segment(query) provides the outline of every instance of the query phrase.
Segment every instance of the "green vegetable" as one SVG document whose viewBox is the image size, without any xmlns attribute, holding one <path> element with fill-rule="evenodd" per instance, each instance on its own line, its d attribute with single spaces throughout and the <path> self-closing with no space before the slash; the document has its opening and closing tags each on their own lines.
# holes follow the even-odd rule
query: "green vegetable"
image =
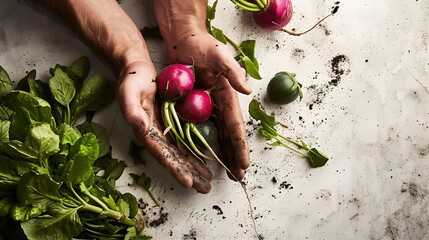
<svg viewBox="0 0 429 240">
<path fill-rule="evenodd" d="M 150 189 L 152 184 L 152 179 L 149 177 L 144 174 L 146 173 L 142 173 L 140 176 L 136 174 L 132 173 L 128 174 L 134 179 L 135 183 L 136 183 L 140 186 L 146 191 L 157 206 L 159 207 L 160 205 L 158 201 Z"/>
<path fill-rule="evenodd" d="M 36 79 L 33 70 L 17 84 L 22 89 L 14 89 L 4 69 L 0 67 L 0 82 L 2 86 L 0 95 L 0 236 L 3 231 L 14 232 L 18 230 L 23 231 L 28 239 L 113 239 L 151 239 L 144 235 L 144 221 L 139 213 L 136 197 L 127 192 L 123 194 L 115 189 L 116 180 L 120 178 L 126 166 L 124 162 L 112 158 L 110 154 L 110 144 L 106 129 L 96 123 L 85 122 L 78 126 L 73 125 L 75 121 L 88 111 L 99 110 L 114 98 L 104 98 L 114 91 L 111 82 L 100 76 L 86 78 L 89 71 L 87 60 L 83 57 L 73 62 L 72 66 L 68 67 L 57 65 L 50 71 L 53 75 L 47 84 Z M 15 226 L 15 229 L 1 228 L 3 226 Z"/>
<path fill-rule="evenodd" d="M 239 45 L 226 35 L 224 34 L 222 30 L 212 26 L 212 20 L 214 20 L 216 13 L 216 7 L 219 0 L 216 0 L 212 6 L 208 6 L 207 12 L 206 27 L 209 33 L 221 42 L 225 44 L 229 43 L 235 48 L 238 53 L 238 55 L 234 58 L 238 61 L 242 63 L 244 68 L 249 75 L 253 78 L 258 80 L 262 79 L 259 72 L 259 63 L 255 57 L 254 54 L 255 45 L 256 41 L 254 40 L 248 40 L 244 41 Z"/>
<path fill-rule="evenodd" d="M 275 146 L 282 146 L 289 149 L 294 152 L 308 159 L 311 166 L 315 168 L 323 166 L 326 164 L 329 158 L 323 153 L 315 148 L 311 148 L 306 144 L 303 141 L 299 142 L 293 140 L 283 135 L 277 131 L 274 127 L 280 123 L 276 121 L 274 116 L 266 113 L 259 102 L 254 98 L 249 104 L 249 113 L 252 118 L 256 120 L 261 122 L 261 128 L 259 129 L 259 133 L 268 140 L 274 140 L 268 145 Z M 289 142 L 299 148 L 294 148 L 290 145 L 288 144 Z M 300 150 L 303 149 L 304 151 Z"/>
<path fill-rule="evenodd" d="M 296 79 L 296 74 L 287 72 L 279 72 L 270 80 L 267 86 L 267 95 L 270 102 L 278 104 L 287 104 L 292 102 L 299 97 L 301 101 L 303 95 L 302 90 L 302 86 Z"/>
<path fill-rule="evenodd" d="M 209 120 L 195 126 L 200 133 L 210 146 L 214 149 L 215 149 L 219 148 L 218 137 L 217 127 L 213 121 L 209 119 Z M 196 137 L 195 143 L 199 148 L 204 149 L 205 147 L 203 143 L 197 138 Z"/>
</svg>

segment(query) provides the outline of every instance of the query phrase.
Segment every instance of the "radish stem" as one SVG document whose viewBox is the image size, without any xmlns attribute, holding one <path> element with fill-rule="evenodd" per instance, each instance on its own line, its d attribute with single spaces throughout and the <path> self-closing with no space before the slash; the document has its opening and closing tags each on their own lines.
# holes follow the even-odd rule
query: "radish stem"
<svg viewBox="0 0 429 240">
<path fill-rule="evenodd" d="M 219 159 L 214 151 L 207 142 L 193 123 L 188 123 L 188 124 L 187 128 L 191 128 L 190 129 L 198 138 L 204 145 L 219 163 L 230 175 L 230 176 L 240 184 L 246 196 L 247 201 L 248 201 L 250 213 L 254 229 L 256 234 L 259 235 L 256 228 L 256 224 L 254 218 L 253 209 L 245 184 L 236 177 L 235 176 L 225 164 Z"/>
<path fill-rule="evenodd" d="M 330 14 L 324 17 L 320 20 L 313 26 L 309 29 L 305 31 L 301 32 L 295 32 L 285 29 L 279 29 L 279 31 L 285 32 L 293 36 L 299 36 L 307 33 L 314 29 L 316 27 L 327 18 L 333 15 L 333 13 Z"/>
</svg>

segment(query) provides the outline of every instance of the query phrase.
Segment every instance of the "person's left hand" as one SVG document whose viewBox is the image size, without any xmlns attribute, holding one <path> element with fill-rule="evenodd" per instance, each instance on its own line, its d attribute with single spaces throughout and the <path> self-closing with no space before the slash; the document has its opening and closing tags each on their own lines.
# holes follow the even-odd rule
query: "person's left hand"
<svg viewBox="0 0 429 240">
<path fill-rule="evenodd" d="M 235 177 L 229 176 L 232 180 L 242 180 L 250 163 L 249 156 L 249 150 L 245 124 L 243 118 L 241 109 L 236 90 L 245 94 L 250 94 L 252 90 L 245 86 L 245 71 L 234 58 L 232 54 L 225 44 L 221 43 L 205 31 L 194 32 L 177 40 L 172 46 L 167 46 L 170 57 L 173 62 L 194 65 L 196 72 L 196 85 L 202 86 L 206 89 L 212 89 L 211 94 L 215 103 L 215 114 L 218 127 L 220 148 L 221 149 L 220 158 L 229 169 L 233 173 Z"/>
</svg>

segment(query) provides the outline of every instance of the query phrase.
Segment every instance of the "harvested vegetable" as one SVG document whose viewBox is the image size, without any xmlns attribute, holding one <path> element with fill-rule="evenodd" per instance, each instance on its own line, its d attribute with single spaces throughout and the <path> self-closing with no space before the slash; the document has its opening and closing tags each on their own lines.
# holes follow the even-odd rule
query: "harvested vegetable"
<svg viewBox="0 0 429 240">
<path fill-rule="evenodd" d="M 176 101 L 188 95 L 193 88 L 194 82 L 194 75 L 192 70 L 190 66 L 179 64 L 172 64 L 162 69 L 157 76 L 156 81 L 159 94 L 170 101 Z"/>
<path fill-rule="evenodd" d="M 199 124 L 204 122 L 212 115 L 214 107 L 213 101 L 208 91 L 203 90 L 199 89 L 194 89 L 183 99 L 176 103 L 176 110 L 180 118 L 187 122 L 190 122 L 195 124 Z"/>
<path fill-rule="evenodd" d="M 120 193 L 115 187 L 116 182 L 122 174 L 126 166 L 123 161 L 112 158 L 110 150 L 110 143 L 105 129 L 99 124 L 92 122 L 85 122 L 79 125 L 74 125 L 86 112 L 100 110 L 113 100 L 113 83 L 99 75 L 87 77 L 89 70 L 88 59 L 84 57 L 74 62 L 70 67 L 57 65 L 49 71 L 53 74 L 48 83 L 35 79 L 35 70 L 31 71 L 17 84 L 18 88 L 13 87 L 12 82 L 4 69 L 0 68 L 0 82 L 8 88 L 2 88 L 0 106 L 4 114 L 0 114 L 0 218 L 0 226 L 16 227 L 16 229 L 8 229 L 6 239 L 17 239 L 16 231 L 23 232 L 28 239 L 113 239 L 151 239 L 144 235 L 145 224 L 138 208 L 136 197 L 129 193 Z"/>
<path fill-rule="evenodd" d="M 338 10 L 338 6 L 334 7 L 331 12 L 320 20 L 310 28 L 302 32 L 297 32 L 285 29 L 284 28 L 291 20 L 293 13 L 293 8 L 291 0 L 231 0 L 235 5 L 242 9 L 246 11 L 252 12 L 253 19 L 257 25 L 264 29 L 271 30 L 279 30 L 287 33 L 294 36 L 299 36 L 304 34 L 312 30 L 328 17 L 334 15 Z"/>
<path fill-rule="evenodd" d="M 198 124 L 204 124 L 212 114 L 214 106 L 209 91 L 198 89 L 193 89 L 187 96 L 177 102 L 173 102 L 165 98 L 162 105 L 162 118 L 165 129 L 164 134 L 169 133 L 174 142 L 179 146 L 185 147 L 191 154 L 204 163 L 205 160 L 215 160 L 222 166 L 233 179 L 239 182 L 246 196 L 249 206 L 252 222 L 257 235 L 256 225 L 253 215 L 253 210 L 246 187 L 243 182 L 238 179 L 219 158 L 212 147 L 197 127 Z M 203 152 L 206 150 L 211 154 L 209 155 Z"/>
<path fill-rule="evenodd" d="M 276 74 L 269 82 L 267 86 L 267 95 L 270 102 L 278 104 L 288 104 L 292 102 L 298 98 L 302 99 L 303 95 L 302 90 L 302 86 L 296 79 L 296 75 L 297 74 L 283 71 Z"/>
<path fill-rule="evenodd" d="M 274 140 L 274 142 L 267 143 L 271 146 L 282 146 L 289 149 L 294 152 L 308 159 L 311 166 L 315 168 L 324 166 L 329 159 L 325 154 L 315 148 L 311 148 L 303 141 L 298 142 L 291 139 L 278 132 L 274 127 L 280 123 L 276 121 L 274 115 L 267 114 L 263 108 L 258 100 L 253 99 L 249 104 L 249 113 L 251 117 L 261 123 L 261 128 L 259 128 L 259 133 L 268 140 Z M 296 146 L 298 148 L 295 148 L 288 144 Z"/>
</svg>

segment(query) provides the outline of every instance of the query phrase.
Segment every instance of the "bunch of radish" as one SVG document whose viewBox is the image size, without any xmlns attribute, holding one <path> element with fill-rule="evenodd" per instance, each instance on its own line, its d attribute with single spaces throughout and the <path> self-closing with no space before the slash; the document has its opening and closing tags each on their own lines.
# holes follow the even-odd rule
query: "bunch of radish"
<svg viewBox="0 0 429 240">
<path fill-rule="evenodd" d="M 235 176 L 217 156 L 213 148 L 217 139 L 217 130 L 209 118 L 213 115 L 214 103 L 210 95 L 210 90 L 198 89 L 194 88 L 195 77 L 192 66 L 177 64 L 172 64 L 162 69 L 159 73 L 156 79 L 158 93 L 163 98 L 162 109 L 162 119 L 165 127 L 164 134 L 169 134 L 176 143 L 185 147 L 197 158 L 201 160 L 216 160 L 229 174 L 233 179 L 240 183 L 249 204 L 249 208 L 254 228 L 256 233 L 256 225 L 254 221 L 252 205 L 244 183 L 236 178 Z M 204 150 L 208 150 L 211 156 L 204 153 Z"/>
<path fill-rule="evenodd" d="M 163 100 L 162 107 L 162 118 L 165 129 L 164 134 L 169 133 L 172 138 L 176 143 L 184 146 L 197 158 L 201 160 L 216 160 L 233 176 L 234 176 L 230 171 L 217 156 L 213 148 L 213 141 L 207 141 L 208 138 L 217 140 L 217 136 L 206 136 L 199 130 L 199 126 L 201 126 L 208 122 L 213 113 L 214 107 L 214 103 L 209 90 L 198 89 L 194 88 L 195 77 L 192 66 L 180 64 L 173 64 L 166 67 L 160 71 L 156 79 L 157 86 L 157 90 Z M 207 150 L 211 153 L 211 157 L 203 152 Z M 204 125 L 215 127 L 214 124 Z M 212 133 L 217 132 L 215 129 Z"/>
</svg>

